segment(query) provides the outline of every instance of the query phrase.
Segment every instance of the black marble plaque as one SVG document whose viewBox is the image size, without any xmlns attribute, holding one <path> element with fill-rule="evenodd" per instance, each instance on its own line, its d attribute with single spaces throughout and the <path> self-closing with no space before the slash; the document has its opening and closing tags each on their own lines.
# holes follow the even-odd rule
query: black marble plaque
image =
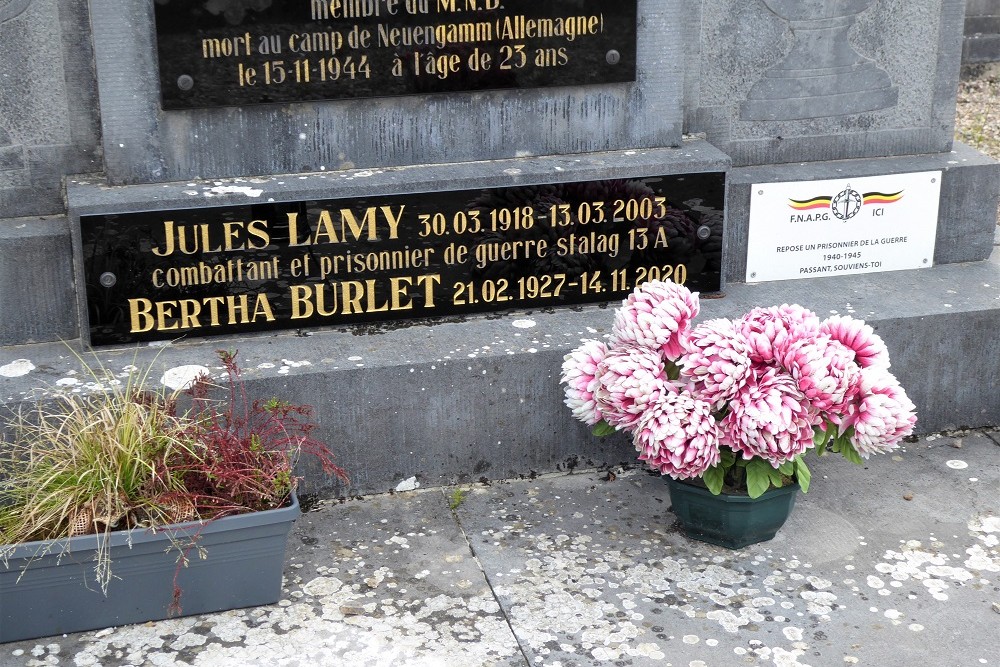
<svg viewBox="0 0 1000 667">
<path fill-rule="evenodd" d="M 300 328 L 610 301 L 623 298 L 634 286 L 651 279 L 671 279 L 703 292 L 719 291 L 723 225 L 724 173 L 695 174 L 476 190 L 81 216 L 81 226 L 91 342 L 100 345 L 278 329 Z"/>
<path fill-rule="evenodd" d="M 629 82 L 635 80 L 637 0 L 380 0 L 155 0 L 155 18 L 163 109 L 177 109 L 463 91 Z"/>
</svg>

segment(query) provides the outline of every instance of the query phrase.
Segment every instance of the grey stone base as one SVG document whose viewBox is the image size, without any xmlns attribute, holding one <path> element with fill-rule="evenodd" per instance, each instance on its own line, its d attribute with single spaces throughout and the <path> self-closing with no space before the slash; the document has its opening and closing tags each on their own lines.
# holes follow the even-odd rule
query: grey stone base
<svg viewBox="0 0 1000 667">
<path fill-rule="evenodd" d="M 76 338 L 79 334 L 73 278 L 69 225 L 65 217 L 0 219 L 0 299 L 0 346 Z"/>
<path fill-rule="evenodd" d="M 967 0 L 964 25 L 963 62 L 970 63 L 1000 61 L 1000 5 L 994 0 Z"/>
<path fill-rule="evenodd" d="M 318 436 L 328 442 L 352 478 L 351 488 L 331 488 L 309 468 L 305 488 L 337 494 L 391 491 L 413 476 L 424 487 L 456 482 L 515 477 L 583 465 L 620 462 L 629 450 L 622 436 L 599 441 L 564 407 L 558 379 L 563 356 L 583 339 L 604 337 L 611 329 L 612 307 L 592 306 L 451 320 L 422 321 L 406 325 L 319 330 L 304 336 L 291 332 L 230 339 L 182 341 L 169 346 L 99 351 L 100 363 L 116 373 L 133 364 L 152 367 L 149 377 L 155 382 L 169 369 L 198 363 L 222 374 L 214 352 L 219 346 L 238 350 L 252 397 L 276 397 L 314 405 L 319 424 Z M 945 265 L 923 270 L 748 285 L 730 285 L 724 298 L 703 301 L 701 319 L 738 316 L 753 306 L 798 302 L 825 316 L 835 312 L 866 319 L 887 342 L 896 374 L 918 407 L 920 433 L 1000 423 L 1000 400 L 994 384 L 1000 373 L 1000 341 L 992 333 L 1000 329 L 1000 254 L 988 261 Z M 10 408 L 71 377 L 78 364 L 64 345 L 52 344 L 0 349 L 0 399 Z M 16 359 L 28 359 L 36 368 L 19 377 L 5 377 Z"/>
<path fill-rule="evenodd" d="M 152 368 L 148 377 L 156 383 L 168 369 L 199 364 L 222 376 L 215 349 L 238 349 L 252 397 L 274 397 L 315 406 L 319 437 L 329 443 L 353 479 L 350 488 L 332 487 L 307 465 L 305 491 L 322 490 L 333 494 L 378 492 L 411 487 L 410 478 L 423 486 L 513 477 L 586 465 L 620 462 L 629 449 L 622 436 L 600 441 L 563 406 L 559 377 L 563 356 L 585 339 L 606 336 L 612 323 L 612 304 L 378 325 L 178 341 L 171 345 L 99 350 L 99 364 L 119 374 L 132 365 Z M 702 301 L 702 319 L 738 316 L 754 306 L 798 302 L 824 316 L 837 312 L 869 321 L 889 344 L 894 370 L 918 407 L 920 432 L 1000 424 L 1000 400 L 991 384 L 1000 376 L 1000 343 L 991 333 L 1000 330 L 1000 256 L 985 261 L 993 246 L 998 176 L 996 164 L 960 145 L 953 154 L 731 170 L 728 248 L 744 248 L 751 182 L 832 178 L 843 173 L 867 175 L 941 168 L 945 170 L 937 265 L 931 269 L 747 285 L 730 279 L 723 298 Z M 67 188 L 72 217 L 87 213 L 453 189 L 718 170 L 728 168 L 727 157 L 703 141 L 691 141 L 682 148 L 241 180 L 109 188 L 96 181 L 75 180 Z M 51 340 L 75 337 L 75 317 L 67 292 L 43 285 L 40 275 L 65 276 L 68 236 L 64 221 L 52 221 L 52 238 L 45 237 L 40 226 L 32 226 L 32 244 L 19 241 L 16 256 L 27 264 L 11 275 L 0 273 L 0 293 L 9 303 L 2 319 L 6 339 L 26 342 L 40 339 L 17 328 L 53 326 Z M 0 400 L 8 409 L 57 389 L 84 389 L 88 378 L 64 343 L 0 347 Z M 21 228 L 5 222 L 0 243 L 11 242 Z M 740 276 L 738 253 L 729 253 L 729 276 Z"/>
<path fill-rule="evenodd" d="M 977 63 L 996 62 L 1000 61 L 1000 34 L 982 34 L 979 33 L 966 36 L 963 43 L 963 52 L 962 59 L 964 63 Z"/>
<path fill-rule="evenodd" d="M 949 153 L 881 158 L 733 168 L 728 175 L 727 208 L 723 278 L 725 282 L 744 282 L 746 271 L 746 255 L 752 184 L 835 179 L 942 170 L 941 196 L 934 259 L 934 265 L 985 260 L 992 251 L 1000 184 L 1000 164 L 974 149 L 957 142 Z"/>
</svg>

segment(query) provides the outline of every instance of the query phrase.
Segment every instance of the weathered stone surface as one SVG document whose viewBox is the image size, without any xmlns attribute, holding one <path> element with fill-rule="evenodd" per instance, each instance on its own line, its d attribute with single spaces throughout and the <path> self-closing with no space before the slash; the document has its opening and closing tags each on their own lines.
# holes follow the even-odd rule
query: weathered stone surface
<svg viewBox="0 0 1000 667">
<path fill-rule="evenodd" d="M 625 436 L 596 440 L 564 405 L 559 379 L 563 356 L 586 339 L 601 339 L 610 332 L 614 311 L 607 305 L 453 319 L 425 320 L 402 325 L 341 328 L 251 336 L 180 341 L 173 345 L 100 350 L 100 362 L 117 374 L 129 366 L 151 366 L 154 384 L 170 369 L 194 364 L 207 366 L 217 378 L 224 375 L 214 351 L 220 347 L 238 349 L 251 395 L 314 405 L 319 421 L 318 437 L 333 444 L 340 464 L 351 472 L 353 494 L 393 490 L 412 477 L 421 487 L 508 477 L 602 463 L 619 463 L 629 450 Z M 889 347 L 895 373 L 917 407 L 920 432 L 999 424 L 995 394 L 969 378 L 1000 377 L 1000 340 L 982 333 L 1000 328 L 1000 256 L 989 261 L 942 265 L 932 269 L 728 286 L 724 298 L 702 300 L 699 321 L 720 317 L 736 317 L 757 306 L 798 302 L 824 317 L 836 312 L 861 318 L 873 326 Z M 9 407 L 55 389 L 86 389 L 87 379 L 61 343 L 0 349 L 0 400 Z M 328 485 L 312 470 L 306 470 L 308 491 Z"/>
<path fill-rule="evenodd" d="M 67 219 L 61 217 L 44 219 L 29 218 L 0 220 L 0 333 L 0 345 L 12 345 L 75 338 L 79 335 L 76 298 L 73 281 L 72 251 Z"/>
<path fill-rule="evenodd" d="M 112 184 L 125 184 L 190 179 L 397 166 L 680 145 L 685 47 L 681 0 L 640 0 L 639 7 L 637 83 L 435 95 L 168 112 L 160 110 L 156 55 L 153 46 L 152 4 L 120 0 L 97 0 L 91 3 L 108 178 Z"/>
<path fill-rule="evenodd" d="M 961 53 L 963 0 L 858 0 L 835 3 L 800 3 L 787 0 L 706 0 L 701 7 L 700 59 L 693 59 L 687 76 L 686 121 L 688 129 L 706 133 L 709 140 L 731 155 L 737 166 L 941 152 L 951 150 L 956 73 Z"/>
<path fill-rule="evenodd" d="M 634 466 L 614 472 L 587 470 L 567 474 L 321 503 L 298 519 L 289 540 L 282 601 L 275 605 L 0 645 L 0 662 L 7 667 L 65 664 L 125 667 L 138 664 L 207 667 L 350 665 L 357 667 L 531 667 L 536 665 L 661 667 L 665 665 L 936 665 L 955 667 L 993 664 L 995 633 L 968 631 L 992 623 L 999 606 L 993 584 L 1000 565 L 1000 473 L 995 431 L 923 438 L 855 467 L 836 456 L 810 457 L 814 481 L 774 540 L 733 551 L 686 538 L 676 524 L 665 481 Z M 961 649 L 947 649 L 960 637 Z"/>
<path fill-rule="evenodd" d="M 51 0 L 17 0 L 0 5 L 0 111 L 0 219 L 63 213 L 62 178 L 67 174 L 100 171 L 97 109 L 89 33 L 89 19 L 86 3 Z"/>
</svg>

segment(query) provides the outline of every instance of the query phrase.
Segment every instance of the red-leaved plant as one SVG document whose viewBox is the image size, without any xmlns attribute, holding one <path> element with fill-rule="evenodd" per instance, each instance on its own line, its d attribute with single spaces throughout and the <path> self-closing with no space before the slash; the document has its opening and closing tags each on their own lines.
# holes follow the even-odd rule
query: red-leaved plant
<svg viewBox="0 0 1000 667">
<path fill-rule="evenodd" d="M 272 509 L 285 505 L 298 480 L 294 475 L 294 467 L 301 455 L 315 457 L 325 473 L 347 481 L 345 470 L 333 463 L 333 455 L 327 446 L 312 437 L 316 424 L 312 422 L 312 410 L 310 406 L 292 404 L 274 398 L 250 401 L 235 352 L 219 350 L 218 354 L 228 374 L 228 400 L 219 402 L 208 397 L 212 386 L 209 377 L 200 377 L 188 391 L 193 400 L 188 437 L 198 445 L 192 453 L 185 453 L 176 464 L 183 469 L 186 490 L 200 517 L 209 519 L 227 515 Z"/>
<path fill-rule="evenodd" d="M 165 531 L 180 554 L 174 580 L 174 613 L 180 609 L 177 576 L 193 550 L 206 557 L 197 543 L 206 522 L 231 515 L 268 510 L 286 506 L 298 483 L 294 468 L 302 455 L 315 457 L 324 472 L 347 481 L 345 471 L 335 464 L 329 448 L 314 438 L 311 408 L 272 399 L 250 401 L 234 352 L 218 351 L 228 376 L 227 395 L 218 400 L 208 397 L 214 388 L 208 376 L 199 377 L 187 392 L 192 402 L 187 410 L 178 409 L 178 392 L 147 389 L 148 372 L 132 376 L 124 384 L 104 367 L 87 368 L 99 390 L 89 394 L 63 393 L 51 402 L 17 415 L 12 424 L 15 440 L 0 445 L 0 562 L 19 544 L 40 540 L 39 557 L 63 539 L 92 533 L 98 536 L 94 572 L 104 592 L 112 578 L 109 544 L 112 531 L 143 529 Z M 187 522 L 201 521 L 200 528 Z"/>
<path fill-rule="evenodd" d="M 325 474 L 348 480 L 347 473 L 333 462 L 333 455 L 327 446 L 310 436 L 315 427 L 310 406 L 292 404 L 274 398 L 250 401 L 235 352 L 217 350 L 228 376 L 228 399 L 220 402 L 209 397 L 213 384 L 208 376 L 198 377 L 186 393 L 193 399 L 185 435 L 193 447 L 180 451 L 171 465 L 181 474 L 184 489 L 174 501 L 193 508 L 196 516 L 209 521 L 230 515 L 274 509 L 286 505 L 299 480 L 294 474 L 295 465 L 303 454 L 316 458 Z M 174 577 L 171 613 L 180 614 L 182 590 L 177 582 L 181 568 L 187 564 L 191 551 L 197 548 L 197 534 L 182 547 Z"/>
</svg>

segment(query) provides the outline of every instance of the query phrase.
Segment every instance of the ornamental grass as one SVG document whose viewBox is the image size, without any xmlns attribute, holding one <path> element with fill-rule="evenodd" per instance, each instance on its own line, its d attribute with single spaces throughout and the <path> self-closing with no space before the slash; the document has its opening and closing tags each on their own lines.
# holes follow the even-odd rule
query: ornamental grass
<svg viewBox="0 0 1000 667">
<path fill-rule="evenodd" d="M 299 480 L 293 472 L 302 453 L 317 458 L 324 472 L 346 481 L 346 473 L 333 463 L 333 455 L 325 445 L 314 439 L 310 408 L 276 400 L 249 401 L 235 353 L 219 351 L 229 380 L 226 400 L 209 399 L 213 385 L 209 377 L 199 377 L 184 392 L 148 389 L 148 374 L 130 373 L 125 383 L 102 367 L 87 369 L 98 390 L 88 394 L 64 393 L 16 415 L 11 423 L 15 438 L 0 445 L 0 560 L 20 543 L 41 542 L 36 556 L 69 548 L 61 539 L 90 534 L 99 536 L 94 567 L 95 579 L 105 593 L 112 576 L 108 539 L 112 531 L 143 529 L 157 531 L 188 520 L 210 521 L 229 515 L 268 510 L 286 505 Z M 176 544 L 181 565 L 195 544 Z M 189 402 L 191 408 L 179 413 L 178 401 Z"/>
</svg>

